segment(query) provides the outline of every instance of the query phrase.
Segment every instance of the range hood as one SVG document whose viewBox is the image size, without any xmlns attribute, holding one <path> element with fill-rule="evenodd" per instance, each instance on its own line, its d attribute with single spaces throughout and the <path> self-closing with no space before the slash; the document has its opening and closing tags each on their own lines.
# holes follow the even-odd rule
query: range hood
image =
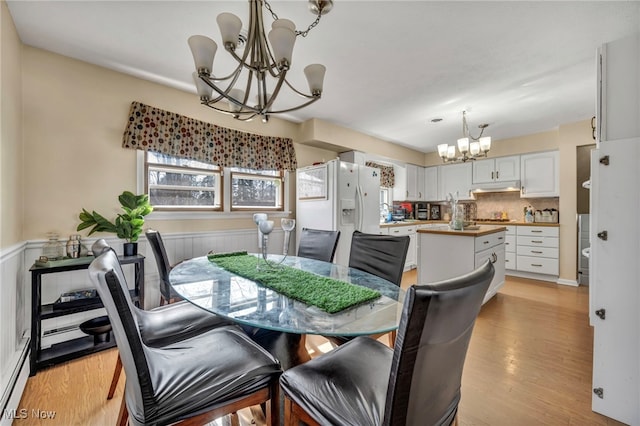
<svg viewBox="0 0 640 426">
<path fill-rule="evenodd" d="M 483 192 L 509 192 L 520 191 L 521 187 L 521 183 L 520 180 L 514 180 L 512 181 L 507 181 L 487 183 L 475 184 L 472 185 L 472 192 L 476 193 Z"/>
</svg>

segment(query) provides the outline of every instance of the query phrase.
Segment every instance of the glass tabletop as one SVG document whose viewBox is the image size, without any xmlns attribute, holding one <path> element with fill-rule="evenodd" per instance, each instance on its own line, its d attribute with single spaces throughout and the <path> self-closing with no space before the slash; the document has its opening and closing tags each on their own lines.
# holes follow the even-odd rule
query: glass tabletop
<svg viewBox="0 0 640 426">
<path fill-rule="evenodd" d="M 204 256 L 185 261 L 174 267 L 170 274 L 170 283 L 181 297 L 202 308 L 245 325 L 292 333 L 353 336 L 383 333 L 396 329 L 399 323 L 405 292 L 393 283 L 363 271 L 331 263 L 295 256 L 288 256 L 282 264 L 309 272 L 377 290 L 381 293 L 381 297 L 370 302 L 332 314 L 323 311 L 318 308 L 290 298 L 262 286 L 254 281 L 238 276 L 219 267 Z M 279 263 L 282 259 L 281 255 L 269 255 L 269 260 Z"/>
</svg>

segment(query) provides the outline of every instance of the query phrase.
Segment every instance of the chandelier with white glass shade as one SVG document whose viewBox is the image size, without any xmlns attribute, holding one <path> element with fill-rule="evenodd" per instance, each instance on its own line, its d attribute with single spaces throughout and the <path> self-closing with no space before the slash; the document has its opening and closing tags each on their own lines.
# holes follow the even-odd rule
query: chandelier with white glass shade
<svg viewBox="0 0 640 426">
<path fill-rule="evenodd" d="M 279 19 L 266 0 L 249 0 L 250 9 L 248 27 L 244 33 L 241 19 L 230 13 L 222 13 L 218 15 L 217 20 L 224 48 L 236 62 L 235 68 L 228 75 L 220 75 L 213 66 L 214 58 L 218 47 L 215 41 L 203 35 L 190 36 L 188 42 L 195 61 L 196 72 L 193 74 L 198 94 L 202 104 L 221 112 L 233 115 L 236 119 L 247 121 L 259 115 L 265 123 L 271 114 L 285 113 L 303 108 L 320 99 L 323 88 L 323 82 L 326 69 L 322 64 L 312 64 L 305 67 L 304 71 L 309 87 L 308 95 L 297 89 L 286 78 L 291 65 L 293 49 L 297 35 L 304 37 L 319 23 L 321 16 L 329 12 L 333 5 L 333 0 L 309 0 L 309 10 L 317 16 L 305 31 L 297 31 L 293 22 L 287 19 Z M 294 93 L 302 97 L 301 103 L 276 107 L 274 102 L 285 86 Z M 273 19 L 270 30 L 266 36 L 264 25 L 263 8 L 267 10 Z"/>
<path fill-rule="evenodd" d="M 481 129 L 479 136 L 474 137 L 470 134 L 466 118 L 466 111 L 463 111 L 463 137 L 457 140 L 457 148 L 460 154 L 456 154 L 456 145 L 441 144 L 437 146 L 439 155 L 444 162 L 465 162 L 469 160 L 474 160 L 481 157 L 486 157 L 491 147 L 491 136 L 483 136 L 483 132 L 490 125 L 485 123 L 477 126 Z"/>
</svg>

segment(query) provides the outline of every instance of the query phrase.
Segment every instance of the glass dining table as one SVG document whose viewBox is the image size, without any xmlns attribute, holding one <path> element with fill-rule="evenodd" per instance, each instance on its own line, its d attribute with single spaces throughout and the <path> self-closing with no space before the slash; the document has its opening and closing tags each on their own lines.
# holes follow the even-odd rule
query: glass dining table
<svg viewBox="0 0 640 426">
<path fill-rule="evenodd" d="M 234 274 L 220 267 L 205 256 L 191 259 L 176 265 L 171 271 L 169 278 L 174 290 L 184 299 L 210 312 L 230 319 L 242 326 L 255 340 L 279 358 L 285 369 L 308 360 L 309 356 L 304 347 L 304 335 L 311 334 L 330 336 L 352 336 L 380 334 L 397 329 L 401 315 L 405 292 L 395 284 L 371 274 L 349 267 L 302 257 L 275 255 L 268 255 L 269 261 L 323 276 L 376 290 L 381 294 L 380 298 L 332 314 L 279 293 L 263 286 L 258 282 Z"/>
</svg>

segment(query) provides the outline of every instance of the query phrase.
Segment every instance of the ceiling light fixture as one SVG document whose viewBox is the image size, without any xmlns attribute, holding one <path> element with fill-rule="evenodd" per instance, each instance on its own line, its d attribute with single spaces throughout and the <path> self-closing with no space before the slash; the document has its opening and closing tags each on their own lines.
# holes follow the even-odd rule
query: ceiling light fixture
<svg viewBox="0 0 640 426">
<path fill-rule="evenodd" d="M 237 66 L 229 75 L 221 77 L 213 75 L 213 62 L 217 47 L 216 42 L 206 36 L 198 35 L 191 36 L 188 40 L 197 71 L 193 74 L 198 94 L 202 104 L 221 112 L 233 115 L 237 119 L 247 122 L 259 114 L 266 123 L 270 114 L 284 113 L 303 108 L 320 99 L 322 93 L 324 76 L 326 68 L 320 64 L 308 65 L 304 70 L 309 86 L 310 94 L 306 94 L 294 88 L 286 78 L 290 66 L 296 35 L 304 37 L 319 23 L 321 16 L 329 12 L 333 6 L 333 0 L 309 0 L 309 10 L 317 16 L 305 31 L 296 31 L 294 22 L 279 18 L 266 0 L 249 0 L 250 10 L 248 31 L 246 35 L 241 34 L 242 22 L 238 17 L 230 13 L 222 13 L 216 17 L 225 50 L 237 61 Z M 284 84 L 305 99 L 302 104 L 274 111 L 274 103 Z M 263 7 L 269 12 L 274 20 L 267 37 L 264 30 Z M 244 44 L 244 51 L 241 55 L 237 51 L 242 49 Z"/>
<path fill-rule="evenodd" d="M 478 126 L 481 130 L 478 137 L 474 137 L 470 134 L 466 118 L 466 111 L 463 111 L 463 138 L 457 139 L 457 145 L 460 156 L 456 155 L 456 145 L 441 144 L 437 146 L 439 155 L 444 162 L 465 162 L 469 160 L 474 160 L 481 157 L 486 157 L 491 147 L 491 136 L 482 137 L 484 131 L 490 124 L 481 124 Z"/>
</svg>

